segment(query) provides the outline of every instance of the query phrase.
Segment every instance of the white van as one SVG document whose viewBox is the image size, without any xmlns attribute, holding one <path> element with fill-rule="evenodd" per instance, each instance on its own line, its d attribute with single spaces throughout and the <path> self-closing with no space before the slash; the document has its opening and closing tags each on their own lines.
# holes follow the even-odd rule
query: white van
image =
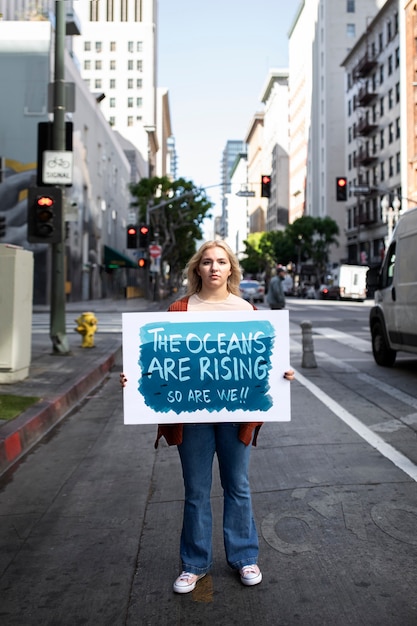
<svg viewBox="0 0 417 626">
<path fill-rule="evenodd" d="M 376 282 L 375 303 L 370 312 L 370 326 L 373 353 L 376 364 L 389 367 L 394 365 L 397 351 L 404 351 L 417 354 L 417 207 L 407 211 L 401 216 L 395 229 Z M 368 278 L 369 286 L 372 281 Z"/>
</svg>

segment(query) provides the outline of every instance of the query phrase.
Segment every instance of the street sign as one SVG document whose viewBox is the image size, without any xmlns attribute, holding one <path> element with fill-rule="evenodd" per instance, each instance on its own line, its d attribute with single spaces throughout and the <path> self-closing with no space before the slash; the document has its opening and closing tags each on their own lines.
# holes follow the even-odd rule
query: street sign
<svg viewBox="0 0 417 626">
<path fill-rule="evenodd" d="M 255 192 L 253 191 L 240 191 L 236 193 L 237 196 L 244 197 L 255 197 Z"/>
<path fill-rule="evenodd" d="M 66 185 L 72 184 L 73 156 L 73 152 L 69 151 L 48 151 L 43 151 L 43 158 L 42 181 L 45 184 L 53 184 L 57 185 L 61 184 Z"/>
<path fill-rule="evenodd" d="M 160 257 L 161 255 L 162 250 L 161 246 L 156 244 L 151 244 L 153 245 L 149 246 L 149 254 L 151 258 L 156 259 Z"/>
<path fill-rule="evenodd" d="M 353 193 L 355 195 L 366 195 L 370 193 L 370 187 L 367 185 L 358 185 L 352 187 Z"/>
</svg>

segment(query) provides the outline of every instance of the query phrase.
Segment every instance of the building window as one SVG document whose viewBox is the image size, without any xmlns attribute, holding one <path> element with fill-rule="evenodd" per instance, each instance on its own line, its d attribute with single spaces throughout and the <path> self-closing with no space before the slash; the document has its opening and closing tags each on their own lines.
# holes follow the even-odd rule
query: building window
<svg viewBox="0 0 417 626">
<path fill-rule="evenodd" d="M 117 46 L 115 41 L 111 41 L 113 42 L 110 42 L 110 51 L 112 52 L 116 52 L 116 50 Z"/>
<path fill-rule="evenodd" d="M 102 61 L 100 60 L 96 60 L 95 63 L 95 69 L 97 70 L 101 70 L 102 68 Z"/>
<path fill-rule="evenodd" d="M 382 96 L 380 99 L 380 116 L 383 117 L 384 113 L 384 99 Z"/>
<path fill-rule="evenodd" d="M 121 0 L 120 17 L 120 21 L 123 22 L 127 22 L 128 20 L 128 0 Z"/>
<path fill-rule="evenodd" d="M 390 123 L 388 128 L 389 138 L 389 143 L 391 144 L 394 140 L 394 127 L 393 123 Z"/>
<path fill-rule="evenodd" d="M 129 89 L 133 89 L 133 79 L 131 78 L 129 78 L 127 82 L 127 88 Z"/>
<path fill-rule="evenodd" d="M 95 50 L 97 53 L 101 53 L 102 51 L 102 43 L 101 41 L 97 41 L 96 43 L 95 41 Z"/>
<path fill-rule="evenodd" d="M 388 99 L 389 109 L 392 109 L 394 104 L 393 89 L 390 89 L 388 93 Z"/>
<path fill-rule="evenodd" d="M 99 3 L 97 2 L 90 2 L 90 20 L 91 22 L 95 22 L 99 21 Z"/>
<path fill-rule="evenodd" d="M 133 116 L 128 116 L 127 121 L 127 125 L 128 127 L 132 127 L 133 125 L 134 120 Z"/>
<path fill-rule="evenodd" d="M 143 99 L 140 97 L 139 96 L 136 100 L 136 105 L 139 109 L 140 108 L 143 106 Z"/>
<path fill-rule="evenodd" d="M 127 100 L 127 104 L 128 108 L 133 108 L 133 105 L 134 99 L 131 97 L 130 96 Z"/>
<path fill-rule="evenodd" d="M 356 31 L 355 24 L 351 23 L 348 23 L 346 27 L 346 33 L 348 37 L 353 38 L 356 36 Z"/>
<path fill-rule="evenodd" d="M 132 41 L 128 41 L 128 52 L 133 53 L 134 51 L 134 42 Z"/>
<path fill-rule="evenodd" d="M 383 33 L 381 32 L 378 37 L 379 45 L 379 51 L 382 52 L 383 50 Z"/>
<path fill-rule="evenodd" d="M 388 21 L 387 24 L 387 42 L 390 42 L 392 38 L 392 28 L 391 21 Z"/>
<path fill-rule="evenodd" d="M 139 77 L 136 81 L 136 88 L 138 89 L 142 89 L 143 84 L 143 80 L 140 78 Z"/>
<path fill-rule="evenodd" d="M 129 71 L 133 70 L 133 60 L 128 60 L 128 69 Z"/>
<path fill-rule="evenodd" d="M 137 22 L 141 22 L 142 20 L 142 0 L 135 0 L 135 21 Z"/>
<path fill-rule="evenodd" d="M 116 60 L 110 60 L 110 70 L 116 70 Z"/>
<path fill-rule="evenodd" d="M 395 67 L 398 68 L 400 64 L 400 50 L 398 46 L 395 50 Z"/>
<path fill-rule="evenodd" d="M 109 22 L 113 22 L 114 20 L 114 0 L 107 0 L 107 13 L 106 20 Z"/>
<path fill-rule="evenodd" d="M 394 159 L 391 155 L 391 157 L 389 157 L 389 177 L 392 177 L 394 174 Z"/>
<path fill-rule="evenodd" d="M 109 122 L 111 126 L 114 126 L 116 122 L 116 118 L 113 116 L 112 115 L 109 119 Z"/>
<path fill-rule="evenodd" d="M 91 61 L 89 60 L 85 60 L 84 63 L 84 70 L 91 70 Z"/>
<path fill-rule="evenodd" d="M 388 75 L 391 75 L 393 71 L 393 58 L 391 54 L 388 58 Z"/>
<path fill-rule="evenodd" d="M 110 89 L 115 89 L 116 87 L 116 79 L 110 79 L 109 84 Z"/>
<path fill-rule="evenodd" d="M 381 162 L 380 165 L 380 180 L 382 183 L 385 179 L 385 171 L 384 162 Z"/>
<path fill-rule="evenodd" d="M 136 46 L 136 51 L 140 53 L 143 52 L 143 42 L 141 41 L 137 41 Z"/>
<path fill-rule="evenodd" d="M 143 61 L 141 60 L 137 60 L 137 61 L 136 65 L 137 71 L 142 72 L 143 70 Z"/>
<path fill-rule="evenodd" d="M 95 79 L 95 89 L 101 89 L 102 87 L 102 80 L 100 79 Z"/>
<path fill-rule="evenodd" d="M 396 138 L 399 139 L 400 137 L 400 118 L 397 118 L 396 121 Z"/>
<path fill-rule="evenodd" d="M 399 174 L 401 173 L 401 159 L 400 152 L 399 152 L 397 153 L 396 154 L 396 173 Z"/>
<path fill-rule="evenodd" d="M 85 41 L 84 44 L 84 51 L 91 51 L 91 42 L 89 41 Z"/>
<path fill-rule="evenodd" d="M 347 13 L 355 13 L 355 0 L 347 0 Z"/>
<path fill-rule="evenodd" d="M 116 106 L 116 99 L 114 98 L 110 98 L 110 100 L 109 104 L 110 108 L 115 108 Z"/>
<path fill-rule="evenodd" d="M 384 80 L 384 67 L 382 64 L 379 69 L 379 81 L 381 85 L 383 84 Z"/>
<path fill-rule="evenodd" d="M 400 101 L 400 84 L 398 81 L 395 86 L 396 99 L 396 103 L 399 103 Z"/>
</svg>

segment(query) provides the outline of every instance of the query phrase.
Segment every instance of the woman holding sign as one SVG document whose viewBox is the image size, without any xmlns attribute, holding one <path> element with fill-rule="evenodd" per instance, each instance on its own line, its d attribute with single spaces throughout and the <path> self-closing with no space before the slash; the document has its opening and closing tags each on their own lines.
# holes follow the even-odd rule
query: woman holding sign
<svg viewBox="0 0 417 626">
<path fill-rule="evenodd" d="M 251 446 L 255 444 L 262 422 L 230 423 L 218 423 L 168 424 L 159 426 L 155 447 L 163 436 L 169 445 L 177 445 L 181 461 L 185 492 L 184 512 L 180 546 L 180 554 L 183 571 L 174 583 L 173 590 L 178 593 L 188 593 L 194 589 L 198 581 L 208 573 L 212 565 L 212 517 L 211 504 L 212 468 L 215 453 L 218 459 L 221 482 L 224 494 L 223 535 L 227 561 L 231 568 L 239 572 L 241 582 L 248 587 L 261 583 L 262 575 L 257 563 L 259 547 L 257 531 L 253 517 L 249 479 L 249 466 Z M 226 243 L 222 241 L 212 241 L 204 243 L 187 265 L 188 288 L 187 295 L 171 304 L 169 311 L 231 311 L 254 310 L 253 305 L 241 298 L 239 288 L 241 273 L 238 260 Z M 293 369 L 283 373 L 287 380 L 294 380 Z M 120 374 L 122 387 L 127 383 L 125 376 Z"/>
</svg>

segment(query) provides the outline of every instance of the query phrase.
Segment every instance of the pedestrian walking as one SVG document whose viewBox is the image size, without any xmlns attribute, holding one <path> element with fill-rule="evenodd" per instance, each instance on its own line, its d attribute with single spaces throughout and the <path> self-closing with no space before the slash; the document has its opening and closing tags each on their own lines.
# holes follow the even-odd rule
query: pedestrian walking
<svg viewBox="0 0 417 626">
<path fill-rule="evenodd" d="M 270 281 L 266 298 L 271 310 L 272 309 L 283 309 L 285 306 L 285 295 L 283 285 L 283 281 L 285 277 L 285 268 L 280 267 L 277 272 L 273 271 L 273 275 Z"/>
<path fill-rule="evenodd" d="M 181 462 L 185 493 L 182 530 L 180 541 L 180 556 L 183 570 L 173 584 L 174 593 L 188 593 L 194 589 L 197 582 L 209 572 L 212 566 L 212 515 L 211 504 L 212 470 L 214 455 L 217 455 L 224 498 L 223 535 L 227 562 L 233 570 L 238 571 L 243 585 L 252 586 L 261 582 L 262 574 L 258 565 L 258 536 L 253 516 L 249 478 L 249 465 L 251 448 L 256 442 L 261 422 L 225 423 L 165 424 L 158 426 L 156 448 L 161 437 L 165 438 L 169 445 L 177 445 Z M 241 275 L 238 259 L 224 241 L 212 241 L 204 243 L 187 264 L 187 295 L 171 304 L 169 311 L 234 311 L 255 310 L 254 306 L 240 297 L 239 286 Z M 294 370 L 289 370 L 282 375 L 288 380 L 294 380 Z M 123 372 L 120 376 L 121 385 L 125 387 L 126 379 Z"/>
</svg>

